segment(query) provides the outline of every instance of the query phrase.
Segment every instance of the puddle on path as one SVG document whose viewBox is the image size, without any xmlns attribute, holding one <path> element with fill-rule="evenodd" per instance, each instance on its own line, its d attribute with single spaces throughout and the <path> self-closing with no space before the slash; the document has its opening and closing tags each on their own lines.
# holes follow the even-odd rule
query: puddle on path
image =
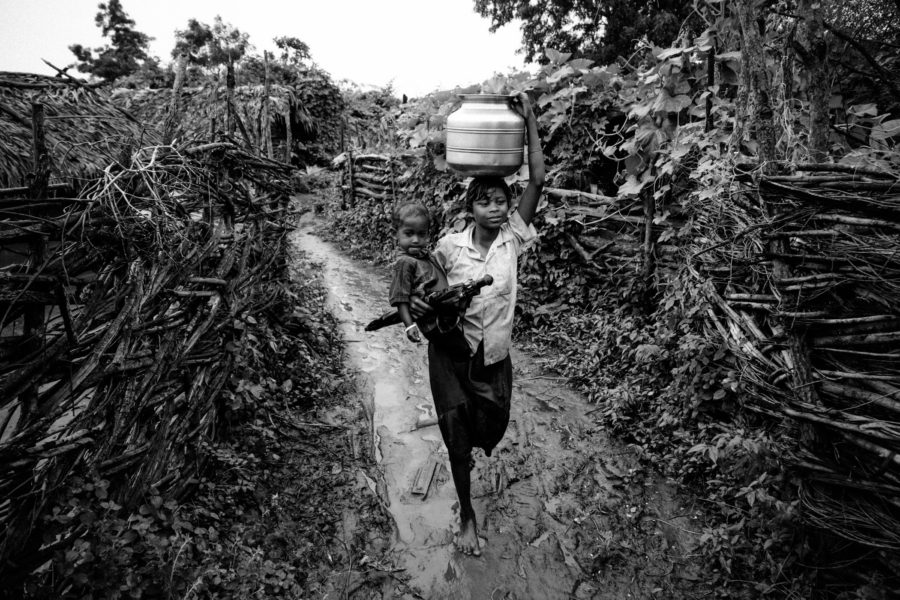
<svg viewBox="0 0 900 600">
<path fill-rule="evenodd" d="M 593 509 L 581 505 L 570 491 L 582 473 L 603 496 L 618 494 L 597 463 L 598 452 L 613 473 L 627 470 L 628 460 L 621 448 L 596 448 L 597 441 L 605 439 L 587 414 L 593 407 L 552 377 L 541 375 L 532 357 L 513 350 L 514 388 L 510 429 L 491 459 L 479 454 L 473 477 L 473 493 L 482 536 L 488 539 L 481 558 L 469 557 L 454 552 L 451 539 L 458 526 L 457 502 L 446 453 L 436 425 L 416 428 L 418 420 L 433 416 L 426 361 L 426 346 L 409 343 L 398 326 L 367 333 L 362 328 L 386 309 L 388 269 L 376 270 L 345 255 L 313 234 L 322 226 L 307 212 L 291 241 L 311 262 L 322 265 L 332 311 L 339 320 L 348 348 L 349 365 L 361 374 L 368 410 L 373 410 L 375 453 L 383 472 L 389 508 L 398 528 L 393 550 L 396 567 L 404 569 L 412 593 L 397 590 L 397 597 L 419 597 L 432 599 L 633 598 L 642 596 L 631 572 L 601 591 L 575 558 L 577 548 L 576 523 Z M 418 472 L 435 459 L 438 463 L 426 496 L 411 493 Z M 614 535 L 597 528 L 596 539 Z"/>
</svg>

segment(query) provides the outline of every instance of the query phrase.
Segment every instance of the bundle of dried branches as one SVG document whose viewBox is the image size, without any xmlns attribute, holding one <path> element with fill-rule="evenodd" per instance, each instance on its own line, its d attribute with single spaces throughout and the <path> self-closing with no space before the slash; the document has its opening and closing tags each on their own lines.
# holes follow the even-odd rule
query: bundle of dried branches
<svg viewBox="0 0 900 600">
<path fill-rule="evenodd" d="M 80 525 L 50 544 L 41 539 L 40 519 L 71 472 L 95 472 L 110 482 L 110 499 L 127 506 L 152 487 L 170 498 L 186 492 L 202 464 L 198 449 L 214 437 L 221 409 L 214 403 L 229 374 L 233 358 L 229 343 L 241 337 L 234 320 L 259 310 L 278 293 L 284 258 L 287 166 L 249 154 L 227 141 L 189 147 L 154 146 L 138 149 L 127 162 L 110 163 L 97 181 L 47 215 L 0 208 L 0 250 L 29 253 L 30 260 L 0 270 L 0 474 L 0 565 L 14 556 L 19 571 L 43 563 L 59 544 L 69 543 Z"/>
<path fill-rule="evenodd" d="M 745 407 L 792 426 L 798 437 L 790 465 L 804 473 L 802 499 L 808 521 L 853 541 L 879 548 L 900 549 L 896 533 L 900 528 L 900 268 L 900 208 L 900 176 L 842 165 L 799 165 L 798 173 L 768 177 L 745 174 L 738 176 L 740 183 L 720 206 L 698 208 L 696 226 L 707 233 L 706 240 L 694 245 L 690 266 L 710 301 L 709 324 L 742 362 L 742 376 L 752 393 L 742 398 Z"/>
</svg>

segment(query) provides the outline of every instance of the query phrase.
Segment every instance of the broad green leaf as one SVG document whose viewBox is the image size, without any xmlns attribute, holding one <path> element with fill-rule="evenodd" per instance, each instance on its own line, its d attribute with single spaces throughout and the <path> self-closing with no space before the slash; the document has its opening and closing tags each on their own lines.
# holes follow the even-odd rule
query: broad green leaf
<svg viewBox="0 0 900 600">
<path fill-rule="evenodd" d="M 506 82 L 504 77 L 494 75 L 495 76 L 487 80 L 482 83 L 482 93 L 499 94 L 506 93 Z"/>
<path fill-rule="evenodd" d="M 659 61 L 664 61 L 670 58 L 681 55 L 683 53 L 692 51 L 694 48 L 693 46 L 686 48 L 669 48 L 664 50 L 659 53 L 656 57 Z"/>
<path fill-rule="evenodd" d="M 555 83 L 576 72 L 568 65 L 564 65 L 559 69 L 551 75 L 546 78 L 549 83 Z"/>
<path fill-rule="evenodd" d="M 689 110 L 690 115 L 695 118 L 705 118 L 705 103 L 698 103 L 693 105 Z"/>
<path fill-rule="evenodd" d="M 635 132 L 634 136 L 641 147 L 647 147 L 651 142 L 660 141 L 662 135 L 661 131 L 652 120 L 647 119 L 642 122 Z"/>
<path fill-rule="evenodd" d="M 545 56 L 550 60 L 552 64 L 557 65 L 561 65 L 568 61 L 571 56 L 571 53 L 563 53 L 551 48 L 547 48 L 545 51 Z"/>
<path fill-rule="evenodd" d="M 643 156 L 639 151 L 633 150 L 633 154 L 626 157 L 624 161 L 626 172 L 634 176 L 636 174 L 644 171 L 646 167 L 646 163 Z"/>
<path fill-rule="evenodd" d="M 543 108 L 545 106 L 553 100 L 555 95 L 549 93 L 545 93 L 538 97 L 537 102 L 538 106 Z"/>
<path fill-rule="evenodd" d="M 671 91 L 674 95 L 683 94 L 689 94 L 691 90 L 691 85 L 689 81 L 682 75 L 677 75 L 674 79 L 674 86 L 670 82 L 669 86 Z"/>
<path fill-rule="evenodd" d="M 607 71 L 603 69 L 594 69 L 583 75 L 582 80 L 583 84 L 588 87 L 594 87 L 605 86 L 609 83 L 613 76 Z"/>
<path fill-rule="evenodd" d="M 618 188 L 618 197 L 626 197 L 637 196 L 646 184 L 648 182 L 642 178 L 640 179 L 633 175 L 629 175 L 623 185 Z"/>
<path fill-rule="evenodd" d="M 642 119 L 648 115 L 649 115 L 652 109 L 652 104 L 645 101 L 643 102 L 639 102 L 632 106 L 628 114 L 628 118 Z"/>
<path fill-rule="evenodd" d="M 900 119 L 892 119 L 894 120 L 885 121 L 875 126 L 872 130 L 870 135 L 870 139 L 877 140 L 885 140 L 900 135 Z"/>
<path fill-rule="evenodd" d="M 874 116 L 878 114 L 877 105 L 873 103 L 868 103 L 864 104 L 858 104 L 850 106 L 847 110 L 848 113 L 857 116 Z"/>
<path fill-rule="evenodd" d="M 428 137 L 428 133 L 424 126 L 425 125 L 420 124 L 416 129 L 412 135 L 409 140 L 409 144 L 410 148 L 414 148 L 421 147 L 426 141 Z"/>
<path fill-rule="evenodd" d="M 691 104 L 691 100 L 689 96 L 682 94 L 672 97 L 664 88 L 656 98 L 652 107 L 654 113 L 677 113 Z"/>
<path fill-rule="evenodd" d="M 886 151 L 896 144 L 896 140 L 900 135 L 900 120 L 895 119 L 876 124 L 872 129 L 869 137 L 872 148 Z"/>
<path fill-rule="evenodd" d="M 676 160 L 676 161 L 682 158 L 688 154 L 693 147 L 693 143 L 683 140 L 679 140 L 674 146 L 671 151 L 670 154 L 671 159 Z"/>
<path fill-rule="evenodd" d="M 853 151 L 841 158 L 838 162 L 842 164 L 852 165 L 877 168 L 890 172 L 900 168 L 896 160 L 890 161 L 889 156 L 882 152 L 874 152 L 866 147 Z"/>
<path fill-rule="evenodd" d="M 699 36 L 694 40 L 698 50 L 702 52 L 708 52 L 716 46 L 718 39 L 718 34 L 716 28 L 708 28 Z"/>
<path fill-rule="evenodd" d="M 578 70 L 591 68 L 590 67 L 594 64 L 593 60 L 582 58 L 568 61 L 568 65 L 574 69 L 578 69 Z"/>
<path fill-rule="evenodd" d="M 739 51 L 734 51 L 730 52 L 724 53 L 719 54 L 715 57 L 718 62 L 726 62 L 740 63 L 742 60 L 742 53 Z"/>
</svg>

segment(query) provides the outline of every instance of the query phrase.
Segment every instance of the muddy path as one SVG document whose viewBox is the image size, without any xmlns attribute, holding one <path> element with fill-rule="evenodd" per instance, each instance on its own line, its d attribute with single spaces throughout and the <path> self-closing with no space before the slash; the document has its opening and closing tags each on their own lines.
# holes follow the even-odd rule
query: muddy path
<svg viewBox="0 0 900 600">
<path fill-rule="evenodd" d="M 386 309 L 388 272 L 350 258 L 317 235 L 325 225 L 308 211 L 292 236 L 292 244 L 304 259 L 321 265 L 332 311 L 339 321 L 347 347 L 349 368 L 358 373 L 360 398 L 372 425 L 373 450 L 384 478 L 375 485 L 397 526 L 389 559 L 400 583 L 386 596 L 402 598 L 509 599 L 698 597 L 701 593 L 695 551 L 698 534 L 697 512 L 676 496 L 673 488 L 646 472 L 630 449 L 614 443 L 596 426 L 590 414 L 595 408 L 566 386 L 560 378 L 540 371 L 541 358 L 513 349 L 514 387 L 510 428 L 500 446 L 490 459 L 478 451 L 473 477 L 473 495 L 481 535 L 486 541 L 481 557 L 467 557 L 454 551 L 451 538 L 458 527 L 458 507 L 446 453 L 435 423 L 428 382 L 425 346 L 409 343 L 398 326 L 367 334 L 363 326 Z"/>
</svg>

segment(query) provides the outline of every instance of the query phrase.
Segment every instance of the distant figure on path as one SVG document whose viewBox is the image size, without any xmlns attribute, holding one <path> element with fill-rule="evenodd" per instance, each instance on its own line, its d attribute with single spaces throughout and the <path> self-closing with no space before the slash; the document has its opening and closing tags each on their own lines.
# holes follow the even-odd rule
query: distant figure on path
<svg viewBox="0 0 900 600">
<path fill-rule="evenodd" d="M 515 91 L 512 102 L 513 108 L 525 118 L 528 147 L 529 182 L 515 209 L 511 212 L 511 190 L 501 177 L 474 177 L 466 192 L 466 203 L 474 218 L 474 225 L 461 232 L 447 235 L 438 242 L 433 256 L 446 273 L 449 286 L 490 274 L 494 283 L 474 297 L 463 318 L 454 343 L 451 335 L 430 342 L 428 352 L 430 382 L 441 433 L 449 454 L 452 475 L 460 503 L 460 529 L 455 539 L 457 549 L 466 554 L 480 556 L 481 548 L 471 496 L 472 447 L 482 447 L 488 457 L 503 437 L 508 424 L 512 389 L 512 364 L 509 356 L 516 296 L 518 258 L 536 238 L 536 231 L 531 225 L 544 184 L 544 160 L 535 116 L 527 95 Z M 409 307 L 412 318 L 417 319 L 429 313 L 431 307 L 417 296 L 412 296 Z"/>
</svg>

